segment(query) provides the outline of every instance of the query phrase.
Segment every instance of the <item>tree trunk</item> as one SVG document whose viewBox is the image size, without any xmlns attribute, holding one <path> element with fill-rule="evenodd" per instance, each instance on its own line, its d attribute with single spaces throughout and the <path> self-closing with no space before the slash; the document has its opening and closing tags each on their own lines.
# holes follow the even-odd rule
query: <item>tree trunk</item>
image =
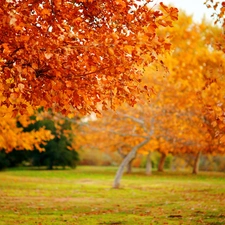
<svg viewBox="0 0 225 225">
<path fill-rule="evenodd" d="M 151 175 L 152 173 L 152 167 L 151 156 L 151 152 L 149 152 L 146 158 L 146 175 Z"/>
<path fill-rule="evenodd" d="M 199 165 L 201 153 L 201 151 L 199 151 L 196 156 L 195 159 L 194 163 L 193 168 L 192 174 L 198 174 L 199 170 Z"/>
<path fill-rule="evenodd" d="M 127 172 L 127 174 L 131 174 L 132 172 L 132 163 L 134 159 L 135 158 L 131 159 L 132 160 L 128 163 L 127 168 L 126 174 Z M 125 155 L 122 151 L 122 147 L 120 147 L 118 148 L 118 152 L 124 160 L 125 156 L 126 158 L 126 153 Z"/>
<path fill-rule="evenodd" d="M 137 152 L 137 150 L 143 146 L 150 141 L 148 140 L 150 139 L 146 139 L 139 144 L 133 147 L 131 151 L 129 152 L 120 165 L 118 169 L 114 180 L 113 187 L 114 188 L 119 188 L 120 185 L 120 181 L 124 171 L 124 169 L 128 164 L 135 156 Z"/>
<path fill-rule="evenodd" d="M 130 160 L 130 161 L 127 165 L 127 174 L 131 174 L 132 172 L 132 163 L 135 158 L 134 156 L 134 158 Z M 135 153 L 135 155 L 136 155 L 136 154 Z"/>
<path fill-rule="evenodd" d="M 164 170 L 164 166 L 166 158 L 166 154 L 165 153 L 161 153 L 161 156 L 160 161 L 158 167 L 158 172 L 163 172 Z"/>
</svg>

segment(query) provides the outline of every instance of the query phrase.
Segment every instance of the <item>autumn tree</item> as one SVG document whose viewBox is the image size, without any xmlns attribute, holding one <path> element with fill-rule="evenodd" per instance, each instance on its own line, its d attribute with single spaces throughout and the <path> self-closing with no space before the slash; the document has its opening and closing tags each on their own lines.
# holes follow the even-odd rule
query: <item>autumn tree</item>
<svg viewBox="0 0 225 225">
<path fill-rule="evenodd" d="M 166 95 L 170 95 L 170 89 L 175 88 L 178 102 L 174 98 L 174 106 L 183 110 L 177 116 L 184 119 L 180 127 L 179 137 L 176 141 L 178 144 L 180 139 L 182 145 L 175 147 L 183 151 L 190 152 L 196 154 L 196 166 L 200 153 L 219 154 L 224 153 L 224 98 L 225 94 L 223 89 L 224 83 L 224 55 L 223 50 L 215 46 L 221 38 L 221 29 L 218 27 L 214 27 L 205 21 L 199 24 L 193 23 L 192 18 L 184 16 L 180 13 L 179 21 L 176 23 L 171 31 L 173 37 L 171 41 L 174 47 L 174 51 L 172 55 L 167 57 L 164 61 L 170 72 L 169 80 L 176 84 L 169 87 Z M 197 169 L 195 166 L 192 172 L 196 173 Z"/>
<path fill-rule="evenodd" d="M 224 145 L 219 143 L 215 135 L 216 129 L 212 126 L 217 126 L 213 118 L 208 117 L 203 113 L 206 103 L 211 103 L 215 106 L 220 98 L 222 104 L 223 91 L 220 91 L 220 87 L 224 86 L 224 80 L 221 76 L 224 72 L 225 67 L 223 53 L 211 46 L 212 41 L 214 36 L 212 35 L 216 30 L 204 21 L 200 24 L 194 23 L 191 17 L 181 14 L 179 21 L 175 23 L 173 28 L 161 30 L 159 35 L 169 31 L 172 36 L 172 44 L 173 53 L 163 58 L 164 64 L 168 69 L 167 74 L 164 67 L 157 65 L 153 65 L 149 68 L 145 68 L 145 75 L 142 82 L 148 85 L 150 84 L 154 86 L 150 103 L 145 102 L 144 98 L 133 107 L 124 106 L 118 108 L 115 113 L 109 111 L 104 113 L 102 119 L 95 121 L 95 132 L 102 130 L 102 144 L 114 143 L 114 149 L 123 147 L 127 150 L 127 154 L 120 166 L 114 182 L 114 187 L 118 187 L 122 172 L 125 167 L 133 158 L 137 152 L 153 150 L 157 150 L 165 157 L 168 153 L 177 154 L 191 153 L 199 156 L 200 152 L 207 153 L 220 153 L 224 151 Z M 153 149 L 152 140 L 155 140 L 158 144 Z M 196 166 L 198 163 L 198 158 L 196 158 Z M 206 80 L 208 80 L 208 85 L 206 85 Z M 117 142 L 119 146 L 115 146 Z"/>
<path fill-rule="evenodd" d="M 118 108 L 116 112 L 110 110 L 103 113 L 102 118 L 96 120 L 88 123 L 85 127 L 87 136 L 91 137 L 90 132 L 95 132 L 94 136 L 89 140 L 96 147 L 105 147 L 105 151 L 111 149 L 115 151 L 119 150 L 123 151 L 124 157 L 119 167 L 116 175 L 114 181 L 113 187 L 117 189 L 120 185 L 120 181 L 125 168 L 130 164 L 135 157 L 138 152 L 145 152 L 145 155 L 154 150 L 151 140 L 155 134 L 156 127 L 158 122 L 158 117 L 162 108 L 155 106 L 155 102 L 150 104 L 145 101 L 142 101 L 132 107 L 125 105 Z M 92 139 L 97 135 L 99 136 L 99 139 Z M 83 132 L 82 136 L 86 135 Z M 87 138 L 86 141 L 88 142 Z"/>
<path fill-rule="evenodd" d="M 12 151 L 13 149 L 18 150 L 34 150 L 35 148 L 39 150 L 39 151 L 43 151 L 42 145 L 46 144 L 45 143 L 53 138 L 53 136 L 50 131 L 47 130 L 43 127 L 39 129 L 31 131 L 29 133 L 24 131 L 22 127 L 18 127 L 18 122 L 20 122 L 25 127 L 29 126 L 30 121 L 29 116 L 25 115 L 26 116 L 21 116 L 18 118 L 12 117 L 13 110 L 12 107 L 8 108 L 4 106 L 0 107 L 0 112 L 2 117 L 0 121 L 0 150 L 4 150 L 7 153 Z"/>
<path fill-rule="evenodd" d="M 37 149 L 41 151 L 45 150 L 41 147 L 54 137 L 51 132 L 43 127 L 39 129 L 29 132 L 29 133 L 24 131 L 23 127 L 27 127 L 30 123 L 30 115 L 22 115 L 13 117 L 14 113 L 14 108 L 11 104 L 8 108 L 3 104 L 0 108 L 0 118 L 1 116 L 0 125 L 0 149 L 2 157 L 7 153 L 11 152 L 14 150 L 32 150 Z M 27 106 L 27 111 L 28 109 L 29 114 L 33 114 L 34 112 L 31 106 Z M 0 101 L 4 99 L 4 98 L 0 92 Z M 19 122 L 22 126 L 18 127 Z"/>
<path fill-rule="evenodd" d="M 202 103 L 205 105 L 204 113 L 207 118 L 209 118 L 212 122 L 214 132 L 211 130 L 215 135 L 220 143 L 225 144 L 225 132 L 224 117 L 225 113 L 224 102 L 224 96 L 225 94 L 221 85 L 221 80 L 224 79 L 223 73 L 221 73 L 219 78 L 218 76 L 212 80 L 206 79 L 204 89 L 205 95 L 209 95 L 210 91 L 213 95 L 210 102 L 205 101 L 205 99 L 201 98 Z M 215 38 L 211 41 L 211 45 L 216 49 L 221 52 L 225 53 L 225 47 L 224 43 L 225 35 L 225 1 L 210 0 L 206 0 L 205 5 L 209 8 L 213 9 L 215 13 L 211 14 L 215 21 L 214 23 L 220 28 L 221 28 L 219 33 L 217 30 Z M 214 99 L 213 96 L 217 96 Z M 218 91 L 219 93 L 220 96 L 218 96 Z"/>
<path fill-rule="evenodd" d="M 143 1 L 113 0 L 115 1 L 93 0 L 84 1 L 80 0 L 36 0 L 19 1 L 15 0 L 1 0 L 0 11 L 0 27 L 1 31 L 0 38 L 0 90 L 3 95 L 0 105 L 13 106 L 14 114 L 25 113 L 29 104 L 35 108 L 41 106 L 59 111 L 63 113 L 67 113 L 74 109 L 84 114 L 94 112 L 98 113 L 100 109 L 113 108 L 125 101 L 134 106 L 140 92 L 148 92 L 147 86 L 139 85 L 143 74 L 137 67 L 149 64 L 157 60 L 159 55 L 170 49 L 170 44 L 166 36 L 158 36 L 157 31 L 160 27 L 171 26 L 173 21 L 177 19 L 178 10 L 172 7 L 168 7 L 161 3 L 159 7 L 150 0 Z"/>
</svg>

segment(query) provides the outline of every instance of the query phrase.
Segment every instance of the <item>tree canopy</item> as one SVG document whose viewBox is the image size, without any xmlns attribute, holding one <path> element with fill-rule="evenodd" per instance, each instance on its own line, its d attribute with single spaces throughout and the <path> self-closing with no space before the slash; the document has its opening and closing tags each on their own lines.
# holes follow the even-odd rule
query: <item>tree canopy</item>
<svg viewBox="0 0 225 225">
<path fill-rule="evenodd" d="M 94 111 L 98 113 L 99 109 L 113 108 L 125 101 L 131 105 L 135 104 L 139 94 L 143 92 L 149 93 L 147 87 L 139 84 L 143 76 L 138 66 L 147 65 L 157 60 L 159 55 L 170 49 L 170 43 L 167 36 L 158 35 L 157 30 L 161 27 L 172 26 L 172 22 L 178 18 L 178 9 L 171 7 L 167 7 L 163 3 L 153 4 L 151 0 L 140 1 L 132 0 L 128 1 L 116 0 L 93 0 L 89 1 L 73 0 L 28 0 L 24 1 L 10 0 L 2 0 L 0 7 L 0 90 L 2 94 L 0 99 L 1 105 L 13 106 L 15 114 L 24 113 L 29 105 L 35 108 L 41 106 L 59 111 L 63 113 L 67 113 L 74 109 L 84 114 Z"/>
</svg>

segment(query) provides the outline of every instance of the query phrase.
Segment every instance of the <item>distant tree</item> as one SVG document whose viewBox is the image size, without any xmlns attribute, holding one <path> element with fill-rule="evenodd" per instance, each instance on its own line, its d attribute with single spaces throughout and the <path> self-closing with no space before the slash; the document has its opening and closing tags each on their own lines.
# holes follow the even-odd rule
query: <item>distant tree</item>
<svg viewBox="0 0 225 225">
<path fill-rule="evenodd" d="M 136 155 L 137 152 L 159 151 L 163 157 L 161 161 L 159 170 L 163 170 L 164 163 L 168 154 L 192 153 L 196 154 L 199 150 L 205 153 L 223 153 L 225 148 L 223 143 L 218 143 L 218 138 L 215 137 L 213 126 L 219 126 L 214 122 L 214 118 L 204 116 L 203 112 L 206 103 L 215 106 L 218 104 L 217 110 L 221 120 L 224 119 L 220 104 L 224 106 L 224 77 L 220 74 L 224 74 L 225 68 L 224 52 L 211 47 L 211 43 L 214 39 L 214 34 L 220 31 L 209 25 L 204 21 L 199 24 L 193 22 L 192 17 L 181 13 L 178 21 L 174 23 L 174 27 L 161 30 L 162 34 L 167 32 L 172 34 L 171 42 L 174 49 L 173 53 L 162 60 L 168 69 L 168 75 L 165 74 L 165 68 L 159 67 L 156 73 L 154 67 L 145 68 L 146 75 L 143 81 L 147 86 L 154 84 L 154 88 L 150 104 L 145 98 L 141 99 L 134 107 L 130 107 L 124 104 L 122 107 L 118 107 L 116 112 L 109 110 L 103 113 L 102 118 L 89 123 L 88 132 L 92 129 L 94 133 L 100 132 L 97 141 L 93 141 L 96 134 L 89 135 L 90 139 L 88 141 L 95 145 L 102 145 L 106 152 L 110 150 L 114 151 L 124 146 L 132 146 L 122 150 L 127 154 L 118 170 L 113 186 L 117 188 L 119 184 L 123 171 Z M 206 78 L 208 78 L 208 86 L 205 84 Z"/>
<path fill-rule="evenodd" d="M 75 150 L 72 149 L 72 142 L 73 138 L 71 130 L 71 123 L 67 120 L 59 117 L 55 114 L 49 111 L 50 112 L 45 113 L 42 119 L 36 121 L 28 126 L 25 131 L 37 130 L 43 127 L 47 130 L 50 130 L 55 137 L 46 143 L 48 144 L 42 147 L 46 150 L 41 152 L 37 150 L 30 152 L 30 158 L 33 166 L 46 166 L 50 169 L 53 169 L 54 166 L 61 166 L 64 168 L 68 166 L 75 168 L 79 159 L 78 154 Z M 33 117 L 34 121 L 37 118 Z"/>
</svg>

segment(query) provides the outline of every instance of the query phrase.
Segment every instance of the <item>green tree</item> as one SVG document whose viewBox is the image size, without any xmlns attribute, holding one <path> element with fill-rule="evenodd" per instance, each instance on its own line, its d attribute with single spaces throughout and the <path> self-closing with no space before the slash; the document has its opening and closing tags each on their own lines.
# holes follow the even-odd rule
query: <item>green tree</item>
<svg viewBox="0 0 225 225">
<path fill-rule="evenodd" d="M 54 166 L 61 166 L 64 168 L 68 166 L 75 168 L 79 160 L 78 153 L 72 149 L 72 140 L 73 138 L 71 130 L 71 123 L 67 120 L 61 118 L 49 111 L 41 120 L 36 120 L 36 116 L 32 118 L 36 121 L 25 128 L 26 131 L 37 130 L 41 128 L 41 127 L 45 127 L 46 130 L 50 130 L 54 137 L 54 138 L 47 142 L 47 143 L 44 147 L 45 151 L 41 152 L 37 150 L 30 152 L 30 158 L 33 166 L 46 166 L 50 169 L 53 169 Z"/>
</svg>

